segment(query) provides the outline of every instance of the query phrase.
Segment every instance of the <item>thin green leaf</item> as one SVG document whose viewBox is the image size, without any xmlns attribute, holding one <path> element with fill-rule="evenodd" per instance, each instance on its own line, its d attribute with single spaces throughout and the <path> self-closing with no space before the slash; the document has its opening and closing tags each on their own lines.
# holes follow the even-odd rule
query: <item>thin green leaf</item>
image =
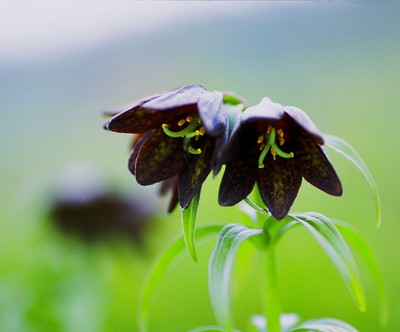
<svg viewBox="0 0 400 332">
<path fill-rule="evenodd" d="M 296 220 L 306 227 L 318 242 L 330 258 L 337 269 L 352 297 L 359 310 L 363 312 L 366 310 L 366 303 L 363 288 L 358 269 L 353 256 L 348 246 L 343 237 L 334 224 L 330 219 L 320 214 L 312 212 L 309 213 L 290 215 Z"/>
<path fill-rule="evenodd" d="M 357 332 L 359 331 L 347 323 L 336 319 L 326 318 L 321 318 L 323 319 L 318 319 L 307 321 L 303 323 L 298 327 L 291 330 L 291 332 Z"/>
<path fill-rule="evenodd" d="M 358 153 L 349 143 L 338 137 L 330 135 L 324 135 L 324 140 L 326 145 L 341 154 L 353 163 L 359 170 L 363 175 L 371 189 L 375 201 L 376 217 L 376 223 L 379 228 L 381 221 L 381 207 L 379 193 L 374 179 L 367 166 L 361 157 Z"/>
<path fill-rule="evenodd" d="M 223 228 L 220 232 L 216 246 L 210 258 L 209 265 L 209 273 L 208 277 L 209 285 L 209 291 L 211 302 L 218 324 L 229 331 L 233 331 L 233 321 L 231 315 L 230 286 L 236 253 L 239 246 L 245 240 L 255 236 L 259 236 L 263 235 L 263 229 L 251 229 L 241 225 L 231 224 Z"/>
<path fill-rule="evenodd" d="M 191 256 L 196 263 L 197 261 L 197 257 L 195 247 L 195 230 L 197 213 L 200 196 L 200 190 L 193 198 L 189 205 L 186 209 L 182 210 L 182 224 L 185 243 L 189 251 Z"/>
<path fill-rule="evenodd" d="M 280 317 L 280 323 L 282 330 L 282 332 L 289 332 L 297 324 L 299 320 L 299 316 L 298 315 L 293 313 L 288 313 L 290 314 L 281 314 Z M 266 319 L 264 316 L 260 315 L 253 315 L 251 318 L 252 327 L 256 328 L 256 332 L 266 332 L 267 330 L 266 325 Z"/>
<path fill-rule="evenodd" d="M 217 326 L 201 326 L 203 327 L 198 327 L 190 330 L 187 332 L 225 332 L 225 329 L 221 328 Z"/>
<path fill-rule="evenodd" d="M 147 331 L 148 320 L 150 304 L 156 290 L 169 267 L 180 259 L 185 251 L 185 242 L 183 236 L 180 235 L 168 244 L 156 260 L 145 282 L 140 300 L 138 316 L 139 326 L 141 332 Z M 221 231 L 225 224 L 208 224 L 203 226 L 198 227 L 196 236 L 199 241 L 203 241 Z"/>
<path fill-rule="evenodd" d="M 366 264 L 369 269 L 374 281 L 380 301 L 381 312 L 380 317 L 382 327 L 385 327 L 387 325 L 388 317 L 388 306 L 387 295 L 383 275 L 375 255 L 373 251 L 364 237 L 352 226 L 348 224 L 341 221 L 333 220 L 333 221 L 344 236 L 351 245 L 360 253 L 362 258 Z"/>
</svg>

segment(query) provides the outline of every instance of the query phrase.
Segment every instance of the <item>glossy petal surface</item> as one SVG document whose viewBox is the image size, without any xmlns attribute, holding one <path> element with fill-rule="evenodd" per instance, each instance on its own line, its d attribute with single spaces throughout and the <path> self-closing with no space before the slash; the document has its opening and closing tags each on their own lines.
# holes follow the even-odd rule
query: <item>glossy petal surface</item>
<svg viewBox="0 0 400 332">
<path fill-rule="evenodd" d="M 275 161 L 269 154 L 265 161 L 265 167 L 257 170 L 257 183 L 260 195 L 263 201 L 272 215 L 279 220 L 283 219 L 288 213 L 296 197 L 301 184 L 302 179 L 301 168 L 296 163 L 296 158 L 285 159 L 277 157 Z"/>
<path fill-rule="evenodd" d="M 185 168 L 179 173 L 178 180 L 178 188 L 179 198 L 180 204 L 183 209 L 187 208 L 190 202 L 197 192 L 199 191 L 202 184 L 205 180 L 209 174 L 211 170 L 211 163 L 214 145 L 213 140 L 206 139 L 202 145 L 202 153 L 198 155 L 188 155 L 188 162 Z"/>
<path fill-rule="evenodd" d="M 316 144 L 306 137 L 302 137 L 299 141 L 300 148 L 297 154 L 301 160 L 299 163 L 301 166 L 303 173 L 303 177 L 310 183 L 321 190 L 331 195 L 338 196 L 342 196 L 342 185 L 333 167 L 320 146 Z"/>
<path fill-rule="evenodd" d="M 187 162 L 186 154 L 183 149 L 181 139 L 173 138 L 165 135 L 162 129 L 156 131 L 143 143 L 137 156 L 135 168 L 136 179 L 139 184 L 144 185 L 149 185 L 172 177 L 180 172 Z"/>
</svg>

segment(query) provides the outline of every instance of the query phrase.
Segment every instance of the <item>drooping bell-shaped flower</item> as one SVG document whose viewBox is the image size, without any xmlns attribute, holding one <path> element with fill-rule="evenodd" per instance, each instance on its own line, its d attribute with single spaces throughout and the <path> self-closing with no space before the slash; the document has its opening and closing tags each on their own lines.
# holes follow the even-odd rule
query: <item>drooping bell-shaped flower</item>
<svg viewBox="0 0 400 332">
<path fill-rule="evenodd" d="M 228 120 L 223 108 L 223 94 L 219 92 L 209 92 L 199 85 L 189 85 L 175 91 L 151 97 L 143 100 L 132 107 L 112 117 L 105 125 L 105 129 L 122 133 L 138 134 L 129 161 L 129 169 L 136 178 L 137 182 L 142 185 L 150 185 L 161 181 L 174 179 L 173 184 L 177 181 L 178 193 L 178 199 L 182 208 L 187 208 L 193 198 L 200 190 L 202 184 L 216 163 L 216 148 L 226 141 L 228 133 Z"/>
<path fill-rule="evenodd" d="M 279 220 L 283 219 L 288 213 L 297 195 L 303 178 L 316 187 L 331 195 L 338 196 L 342 195 L 342 188 L 339 178 L 321 147 L 324 143 L 322 134 L 304 111 L 295 107 L 283 106 L 273 102 L 265 97 L 259 104 L 248 108 L 241 114 L 224 149 L 221 162 L 227 165 L 220 187 L 219 196 L 219 203 L 224 206 L 234 205 L 248 196 L 256 183 L 263 202 L 274 217 Z"/>
</svg>

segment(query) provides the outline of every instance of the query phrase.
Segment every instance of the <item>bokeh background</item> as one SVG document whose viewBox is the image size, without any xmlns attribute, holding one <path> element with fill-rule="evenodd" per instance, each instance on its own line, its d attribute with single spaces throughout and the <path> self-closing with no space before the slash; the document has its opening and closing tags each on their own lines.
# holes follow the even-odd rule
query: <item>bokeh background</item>
<svg viewBox="0 0 400 332">
<path fill-rule="evenodd" d="M 304 182 L 293 211 L 316 211 L 351 223 L 367 237 L 382 267 L 389 295 L 390 319 L 385 331 L 400 331 L 399 205 L 400 121 L 400 7 L 392 2 L 322 2 L 29 2 L 5 3 L 0 8 L 0 104 L 2 123 L 0 134 L 0 331 L 136 331 L 136 310 L 139 293 L 148 268 L 161 248 L 181 230 L 179 210 L 166 216 L 167 199 L 157 197 L 158 188 L 142 188 L 137 185 L 126 167 L 131 137 L 102 130 L 103 111 L 119 109 L 146 96 L 193 83 L 200 83 L 209 90 L 232 90 L 257 104 L 264 95 L 284 105 L 292 105 L 305 109 L 322 131 L 339 136 L 350 142 L 364 158 L 376 180 L 382 199 L 382 227 L 375 228 L 373 199 L 361 175 L 351 164 L 333 152 L 328 152 L 343 182 L 345 193 L 343 198 L 331 198 Z M 347 321 L 362 331 L 379 331 L 379 305 L 372 279 L 360 261 L 368 302 L 367 313 L 358 313 L 332 264 L 307 232 L 299 227 L 284 237 L 278 254 L 279 280 L 284 312 L 297 312 L 302 318 L 333 317 Z M 151 331 L 184 331 L 195 326 L 215 323 L 209 304 L 206 283 L 207 261 L 216 240 L 199 248 L 199 263 L 195 264 L 187 257 L 169 271 L 152 304 Z M 103 194 L 121 196 L 152 213 L 145 227 L 139 227 L 141 242 L 124 235 L 107 237 L 105 232 L 93 240 L 64 231 L 54 223 L 54 207 L 61 201 L 82 203 Z M 238 266 L 241 271 L 233 288 L 238 327 L 245 330 L 251 314 L 262 312 L 256 260 L 245 257 L 246 264 Z M 198 224 L 215 221 L 240 222 L 236 208 L 222 208 L 217 205 L 218 180 L 210 177 L 204 186 Z M 82 223 L 90 219 L 83 213 Z"/>
</svg>

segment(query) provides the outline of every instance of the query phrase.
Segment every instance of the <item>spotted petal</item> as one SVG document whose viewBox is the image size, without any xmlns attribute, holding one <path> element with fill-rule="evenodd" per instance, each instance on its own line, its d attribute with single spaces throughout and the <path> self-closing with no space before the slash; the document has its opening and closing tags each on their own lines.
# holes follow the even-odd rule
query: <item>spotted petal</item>
<svg viewBox="0 0 400 332">
<path fill-rule="evenodd" d="M 202 145 L 202 153 L 197 155 L 189 154 L 188 157 L 188 161 L 185 168 L 181 171 L 178 177 L 178 192 L 180 204 L 183 209 L 186 209 L 189 205 L 192 199 L 200 189 L 201 186 L 209 174 L 211 170 L 211 162 L 214 149 L 214 143 L 212 139 L 206 139 Z"/>
<path fill-rule="evenodd" d="M 254 169 L 257 164 L 256 159 L 251 163 L 248 162 L 248 159 L 238 159 L 228 164 L 227 165 L 220 185 L 219 192 L 219 198 L 218 198 L 220 206 L 232 206 L 236 204 L 248 196 L 251 192 L 254 186 L 256 179 L 256 173 Z"/>
<path fill-rule="evenodd" d="M 114 116 L 104 126 L 104 128 L 113 131 L 123 133 L 143 133 L 149 130 L 158 128 L 165 123 L 170 123 L 181 117 L 197 112 L 197 102 L 201 94 L 205 91 L 204 88 L 198 85 L 189 85 L 172 92 L 147 98 L 138 103 L 131 108 Z"/>
<path fill-rule="evenodd" d="M 310 183 L 321 190 L 331 195 L 337 196 L 341 196 L 343 192 L 341 183 L 333 167 L 320 146 L 312 141 L 309 137 L 301 137 L 299 140 L 300 149 L 294 153 L 301 159 L 300 163 L 303 173 L 303 177 Z"/>
<path fill-rule="evenodd" d="M 136 175 L 136 171 L 135 169 L 137 156 L 140 150 L 140 149 L 144 143 L 153 133 L 153 131 L 149 131 L 142 135 L 138 135 L 133 143 L 132 150 L 128 163 L 128 167 L 130 171 L 134 176 Z"/>
<path fill-rule="evenodd" d="M 136 159 L 135 169 L 136 179 L 139 184 L 144 185 L 149 185 L 172 177 L 180 172 L 187 162 L 186 154 L 183 149 L 182 144 L 182 140 L 179 138 L 172 138 L 165 135 L 162 129 L 159 129 L 144 142 L 141 147 Z"/>
<path fill-rule="evenodd" d="M 272 215 L 279 220 L 283 219 L 288 213 L 296 197 L 301 185 L 302 178 L 301 169 L 296 163 L 296 158 L 291 158 L 287 159 L 278 157 L 274 161 L 271 155 L 267 155 L 265 162 L 265 167 L 257 170 L 257 183 L 260 195 L 263 201 Z"/>
</svg>

